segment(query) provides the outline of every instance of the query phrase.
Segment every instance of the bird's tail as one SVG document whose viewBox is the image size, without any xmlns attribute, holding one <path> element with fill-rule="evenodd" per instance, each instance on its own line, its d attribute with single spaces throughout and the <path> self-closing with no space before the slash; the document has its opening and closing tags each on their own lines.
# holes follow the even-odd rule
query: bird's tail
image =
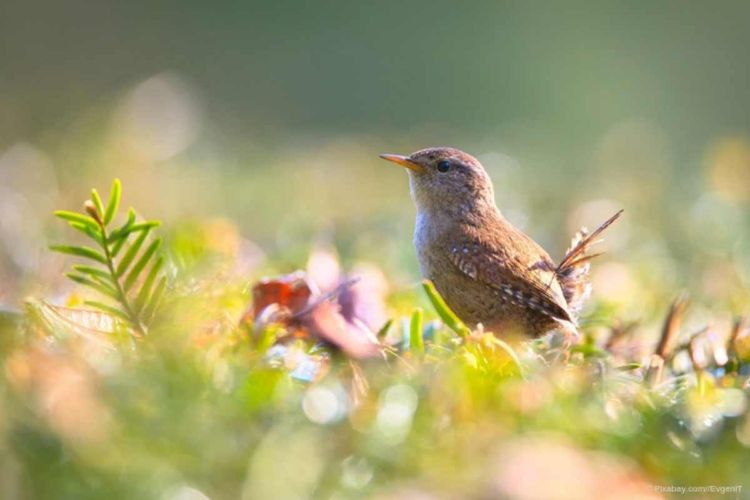
<svg viewBox="0 0 750 500">
<path fill-rule="evenodd" d="M 577 316 L 584 303 L 592 291 L 589 277 L 590 261 L 600 253 L 589 253 L 589 248 L 598 242 L 596 238 L 616 220 L 620 217 L 624 210 L 620 210 L 601 225 L 596 230 L 589 234 L 584 227 L 572 239 L 570 247 L 555 272 L 561 285 L 563 294 L 573 315 Z"/>
</svg>

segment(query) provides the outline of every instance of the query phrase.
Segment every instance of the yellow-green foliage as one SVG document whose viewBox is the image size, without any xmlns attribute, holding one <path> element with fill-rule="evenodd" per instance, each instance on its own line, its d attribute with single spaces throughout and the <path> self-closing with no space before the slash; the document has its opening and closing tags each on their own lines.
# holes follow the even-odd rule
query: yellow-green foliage
<svg viewBox="0 0 750 500">
<path fill-rule="evenodd" d="M 27 314 L 0 314 L 0 354 L 3 368 L 0 391 L 0 492 L 15 491 L 25 498 L 202 498 L 357 498 L 379 495 L 390 499 L 418 493 L 439 498 L 484 498 L 521 496 L 544 498 L 556 491 L 575 497 L 604 495 L 613 488 L 634 494 L 651 492 L 652 485 L 746 485 L 750 463 L 750 420 L 747 409 L 748 366 L 734 351 L 724 368 L 711 362 L 681 370 L 672 363 L 657 377 L 637 360 L 625 361 L 611 354 L 590 336 L 570 353 L 553 337 L 510 345 L 489 333 L 471 331 L 452 313 L 429 282 L 424 283 L 425 297 L 401 295 L 395 302 L 409 314 L 393 316 L 379 334 L 390 345 L 382 357 L 356 361 L 310 338 L 277 342 L 289 329 L 279 322 L 240 321 L 250 301 L 246 277 L 195 271 L 198 266 L 181 267 L 168 288 L 163 270 L 168 259 L 179 259 L 186 239 L 191 263 L 214 258 L 183 234 L 161 254 L 158 239 L 148 240 L 156 221 L 140 222 L 131 208 L 121 226 L 114 228 L 121 189 L 116 180 L 106 206 L 94 191 L 85 213 L 56 212 L 93 242 L 93 248 L 79 245 L 54 248 L 87 263 L 74 265 L 71 279 L 97 295 L 79 306 L 58 307 L 39 300 L 30 302 Z M 606 311 L 598 310 L 597 325 L 607 323 Z"/>
</svg>

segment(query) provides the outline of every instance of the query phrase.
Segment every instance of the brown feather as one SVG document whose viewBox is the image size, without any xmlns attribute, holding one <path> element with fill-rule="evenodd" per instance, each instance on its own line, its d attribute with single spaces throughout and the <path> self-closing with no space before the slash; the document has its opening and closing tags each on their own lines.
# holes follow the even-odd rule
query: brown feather
<svg viewBox="0 0 750 500">
<path fill-rule="evenodd" d="M 587 235 L 585 231 L 581 231 L 583 238 L 579 241 L 570 249 L 568 251 L 562 261 L 557 267 L 558 272 L 571 265 L 571 262 L 577 257 L 583 253 L 585 253 L 590 246 L 596 243 L 593 239 L 598 236 L 605 230 L 615 221 L 619 218 L 625 209 L 621 209 L 601 225 L 593 232 Z"/>
<path fill-rule="evenodd" d="M 584 228 L 576 234 L 572 240 L 571 246 L 560 263 L 555 270 L 555 274 L 561 286 L 568 308 L 575 317 L 583 306 L 591 291 L 591 286 L 589 276 L 590 260 L 602 254 L 598 253 L 591 254 L 587 253 L 591 246 L 599 242 L 596 238 L 622 215 L 624 210 L 620 210 L 589 235 Z"/>
<path fill-rule="evenodd" d="M 555 268 L 548 254 L 526 235 L 503 220 L 506 226 L 505 231 L 493 234 L 502 235 L 503 241 L 486 241 L 476 237 L 472 238 L 467 235 L 450 249 L 451 262 L 463 273 L 497 291 L 500 299 L 518 307 L 531 309 L 554 320 L 573 321 L 561 288 L 555 277 Z"/>
</svg>

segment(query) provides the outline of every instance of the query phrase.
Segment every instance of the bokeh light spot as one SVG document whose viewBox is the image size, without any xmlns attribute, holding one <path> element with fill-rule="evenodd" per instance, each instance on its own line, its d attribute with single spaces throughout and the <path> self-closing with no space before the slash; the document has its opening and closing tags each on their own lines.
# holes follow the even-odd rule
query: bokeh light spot
<svg viewBox="0 0 750 500">
<path fill-rule="evenodd" d="M 302 404 L 303 411 L 309 420 L 318 424 L 327 424 L 339 420 L 345 413 L 346 405 L 338 391 L 329 387 L 323 386 L 317 386 L 308 390 L 303 399 Z"/>
<path fill-rule="evenodd" d="M 711 189 L 721 198 L 727 201 L 744 202 L 750 200 L 750 143 L 743 138 L 735 137 L 722 139 L 713 145 L 708 152 L 705 165 Z"/>
</svg>

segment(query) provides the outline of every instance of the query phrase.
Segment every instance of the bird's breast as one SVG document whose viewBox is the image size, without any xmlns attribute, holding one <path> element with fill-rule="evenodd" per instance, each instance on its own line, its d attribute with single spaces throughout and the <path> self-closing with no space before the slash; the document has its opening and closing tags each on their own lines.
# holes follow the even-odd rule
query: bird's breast
<svg viewBox="0 0 750 500">
<path fill-rule="evenodd" d="M 430 218 L 428 214 L 418 211 L 416 219 L 414 233 L 414 244 L 418 259 L 422 275 L 429 278 L 431 273 L 432 261 L 430 249 L 434 246 L 435 230 L 431 227 Z"/>
<path fill-rule="evenodd" d="M 417 213 L 414 235 L 414 243 L 421 270 L 423 276 L 434 281 L 446 273 L 454 271 L 448 259 L 448 250 L 454 242 L 450 241 L 455 238 L 454 229 L 449 221 L 437 215 L 421 211 Z"/>
</svg>

